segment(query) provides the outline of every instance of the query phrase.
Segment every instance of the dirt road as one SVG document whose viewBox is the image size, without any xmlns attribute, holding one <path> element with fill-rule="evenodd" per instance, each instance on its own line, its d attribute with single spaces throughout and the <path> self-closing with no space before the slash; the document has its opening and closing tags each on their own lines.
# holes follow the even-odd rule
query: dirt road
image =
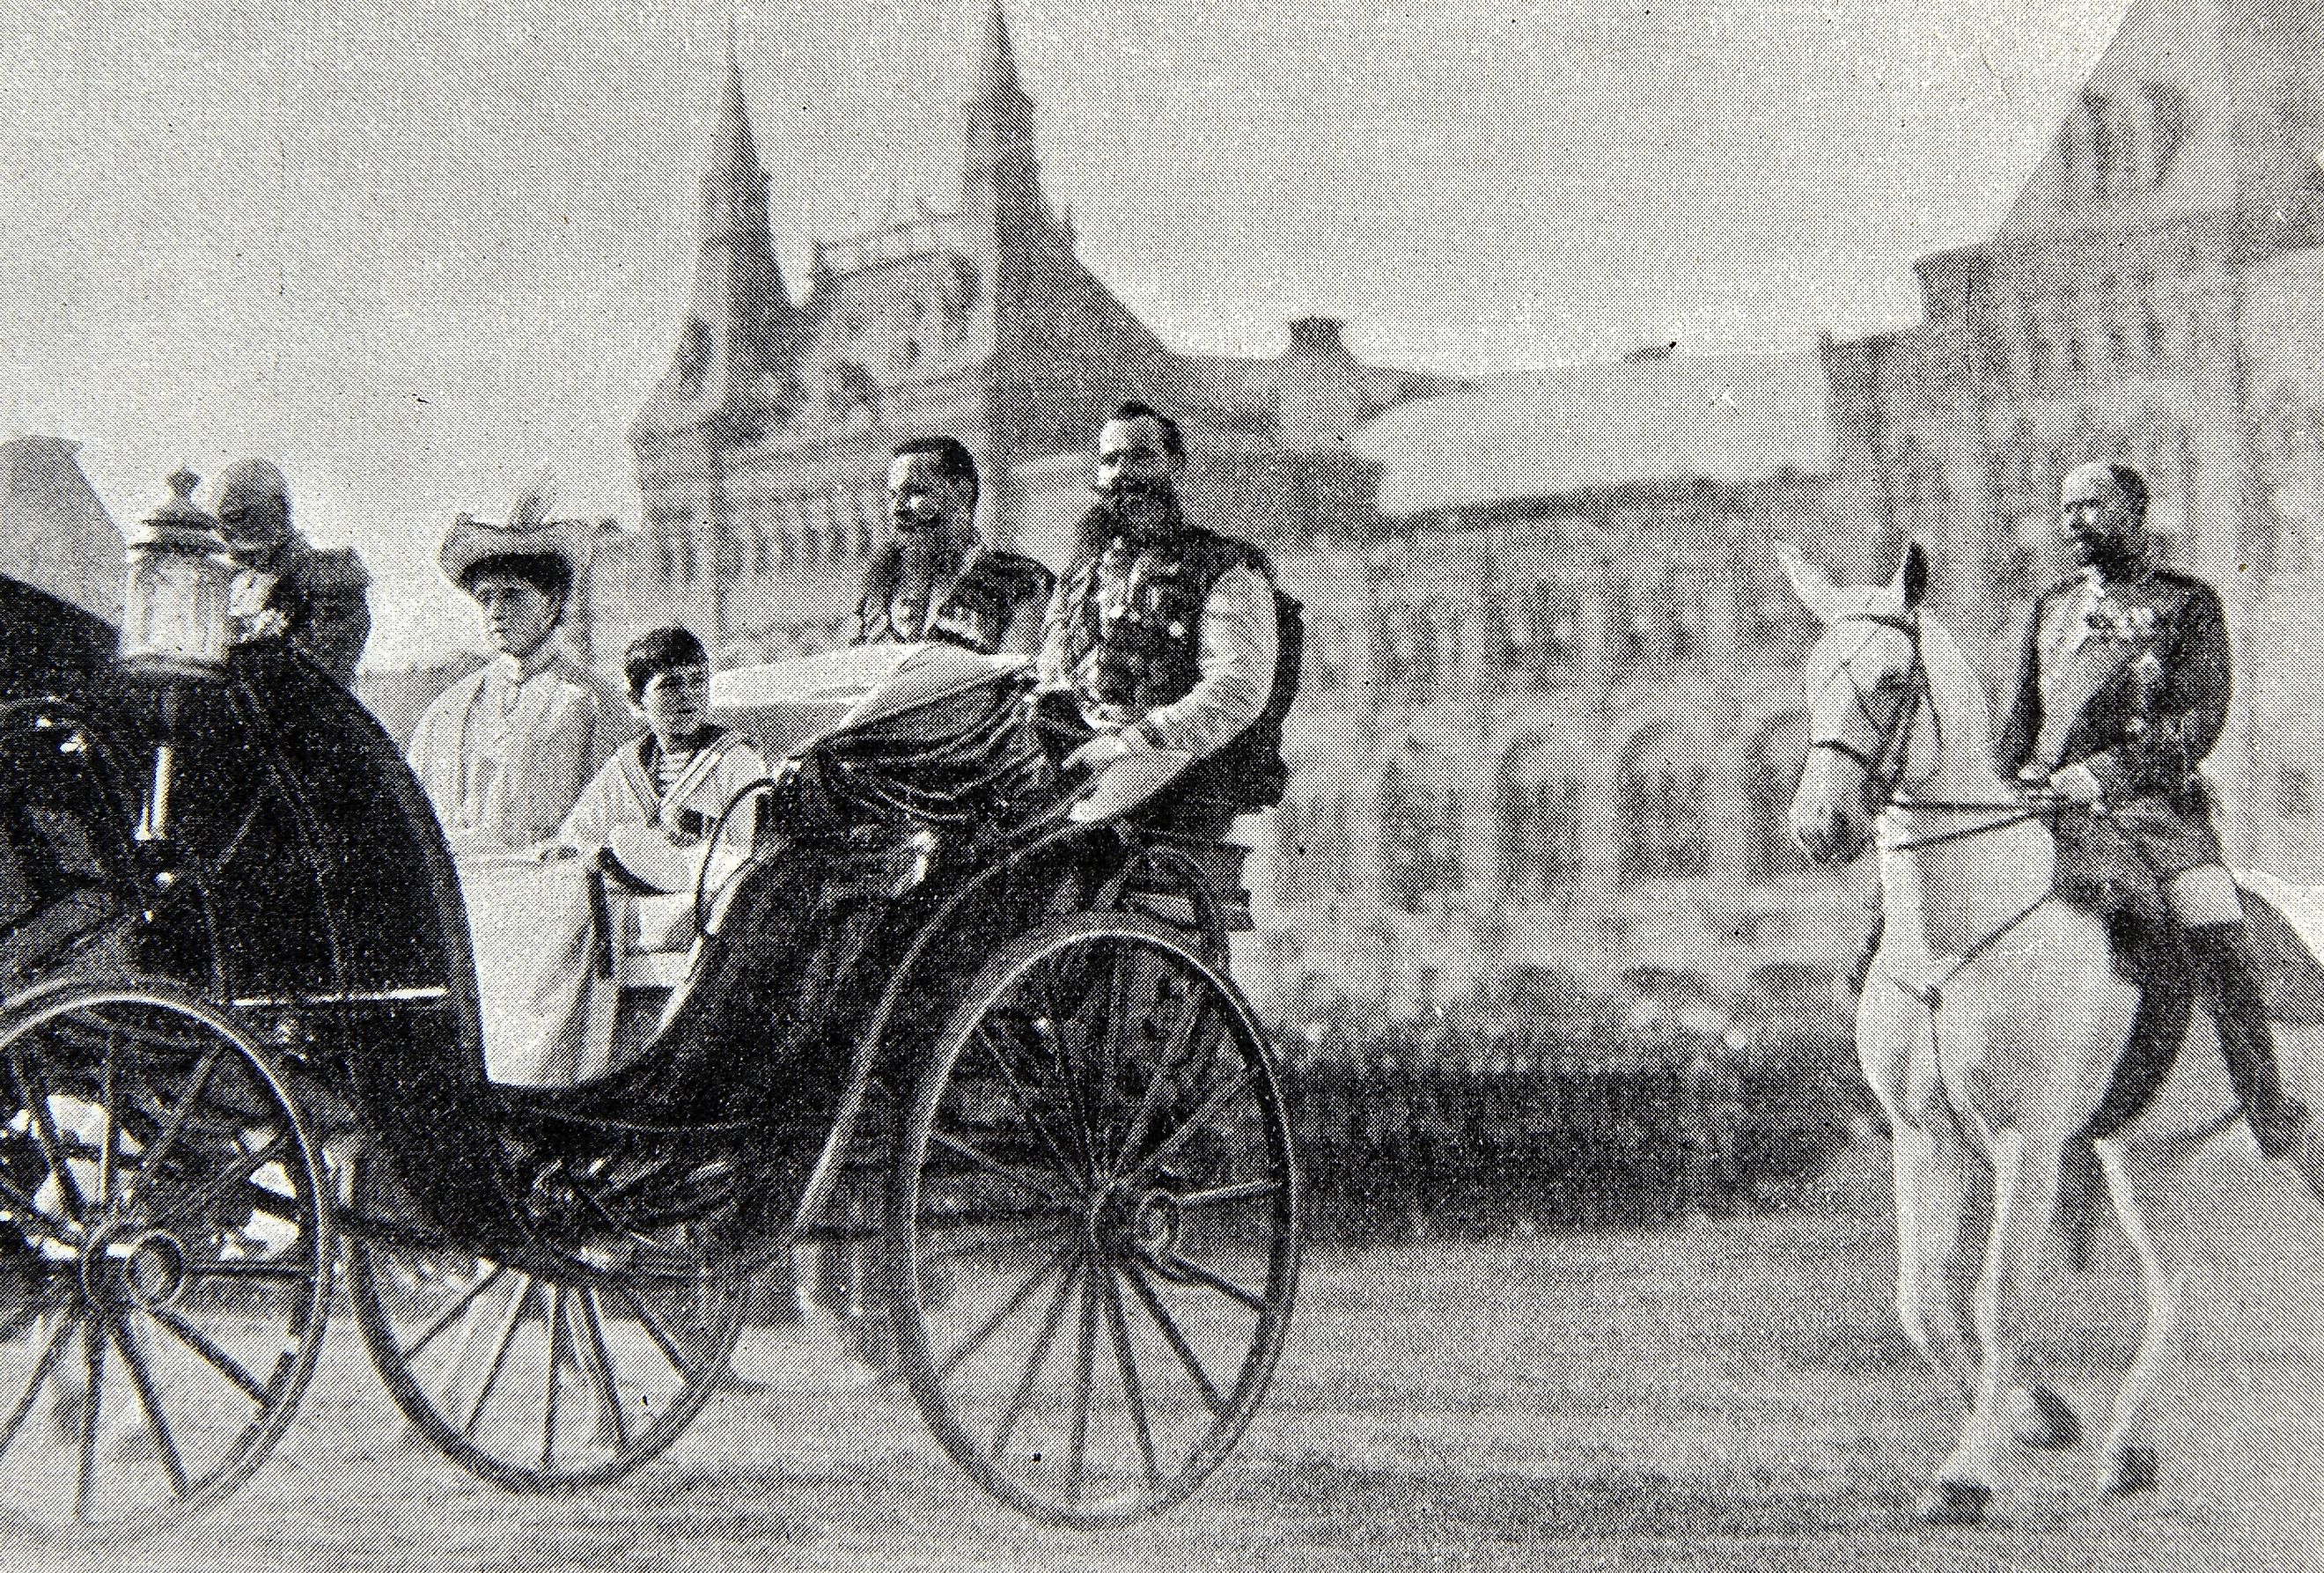
<svg viewBox="0 0 2324 1573">
<path fill-rule="evenodd" d="M 669 1457 L 616 1488 L 576 1500 L 514 1499 L 409 1446 L 349 1327 L 338 1327 L 299 1424 L 258 1479 L 183 1535 L 106 1554 L 14 1547 L 8 1568 L 227 1573 L 238 1568 L 671 1570 L 832 1568 L 1001 1570 L 1384 1567 L 1674 1569 L 2065 1568 L 2324 1568 L 2324 1414 L 2313 1399 L 2324 1366 L 2324 1207 L 2257 1182 L 2246 1159 L 2226 1152 L 2208 1170 L 2207 1257 L 2194 1276 L 2187 1366 L 2161 1394 L 2162 1490 L 2131 1505 L 2094 1502 L 2077 1457 L 2034 1459 L 1997 1527 L 1935 1534 L 1911 1521 L 1912 1501 L 1955 1411 L 1890 1325 L 1886 1194 L 1870 1157 L 1799 1212 L 1648 1235 L 1491 1243 L 1310 1258 L 1297 1329 L 1268 1410 L 1242 1449 L 1203 1495 L 1155 1526 L 1093 1537 L 1028 1525 L 966 1487 L 927 1438 L 906 1393 L 864 1379 L 825 1329 L 752 1333 L 740 1363 L 773 1392 L 721 1397 Z M 2133 1332 L 2123 1254 L 2112 1253 L 2092 1280 L 2048 1286 L 2071 1328 L 2044 1341 L 2044 1358 L 2081 1404 L 2125 1356 Z"/>
</svg>

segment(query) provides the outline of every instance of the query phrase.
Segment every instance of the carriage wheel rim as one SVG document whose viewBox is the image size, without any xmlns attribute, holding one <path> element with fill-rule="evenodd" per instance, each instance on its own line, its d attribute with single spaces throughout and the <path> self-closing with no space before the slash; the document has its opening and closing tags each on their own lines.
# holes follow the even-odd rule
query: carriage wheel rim
<svg viewBox="0 0 2324 1573">
<path fill-rule="evenodd" d="M 891 1192 L 890 1297 L 915 1395 L 944 1449 L 988 1491 L 1029 1515 L 1091 1528 L 1149 1517 L 1187 1496 L 1225 1459 L 1255 1414 L 1282 1350 L 1296 1287 L 1297 1245 L 1296 1174 L 1286 1116 L 1264 1037 L 1240 993 L 1187 940 L 1139 918 L 1109 915 L 1061 924 L 998 957 L 954 1014 L 927 1068 L 896 1153 Z M 1035 1341 L 1074 1345 L 1084 1388 L 1093 1348 L 1099 1363 L 1116 1370 L 1113 1385 L 1142 1457 L 1145 1478 L 1117 1498 L 1095 1501 L 1082 1492 L 1043 1491 L 972 1435 L 947 1390 L 954 1351 L 939 1358 L 921 1292 L 927 1260 L 920 1237 L 921 1175 L 936 1123 L 973 1025 L 1006 995 L 1017 972 L 1080 944 L 1138 946 L 1164 958 L 1206 994 L 1218 1016 L 1212 1054 L 1237 1058 L 1250 1105 L 1244 1114 L 1266 1155 L 1267 1181 L 1240 1188 L 1266 1205 L 1266 1283 L 1256 1292 L 1231 1285 L 1253 1316 L 1247 1334 L 1229 1340 L 1244 1347 L 1214 1374 L 1201 1369 L 1167 1304 L 1176 1286 L 1213 1287 L 1219 1278 L 1179 1253 L 1185 1206 L 1169 1175 L 1091 1173 L 1074 1201 L 1072 1238 L 1057 1263 L 1038 1266 L 1003 1305 L 1042 1322 Z M 1160 1471 L 1136 1371 L 1133 1328 L 1148 1329 L 1148 1351 L 1167 1366 L 1173 1357 L 1153 1344 L 1175 1345 L 1211 1412 L 1198 1440 Z M 1081 1468 L 1090 1419 L 1084 1414 L 1065 1440 L 1072 1470 Z M 1025 1367 L 1022 1384 L 1035 1383 L 1049 1358 L 1045 1348 Z M 1022 1402 L 1021 1392 L 1000 1422 L 1006 1431 Z M 1076 1326 L 1063 1327 L 1069 1308 L 1080 1316 Z"/>
<path fill-rule="evenodd" d="M 469 1472 L 514 1494 L 563 1494 L 609 1484 L 633 1472 L 673 1446 L 714 1396 L 741 1335 L 742 1285 L 734 1267 L 706 1236 L 697 1244 L 699 1269 L 690 1274 L 624 1274 L 580 1264 L 571 1273 L 532 1272 L 445 1246 L 430 1251 L 349 1235 L 349 1297 L 372 1360 L 395 1405 L 422 1440 Z M 443 1291 L 410 1338 L 397 1327 L 398 1274 L 422 1257 L 441 1274 Z M 489 1317 L 480 1358 L 489 1369 L 475 1387 L 445 1387 L 442 1356 Z M 645 1403 L 623 1403 L 624 1374 L 641 1367 L 677 1377 L 676 1390 Z M 356 1211 L 368 1211 L 389 1178 L 380 1154 L 369 1151 L 355 1165 Z M 676 1327 L 656 1297 L 658 1292 L 696 1294 L 709 1306 L 706 1318 Z"/>
<path fill-rule="evenodd" d="M 47 1441 L 51 1420 L 75 1414 L 69 1515 L 5 1514 L 17 1532 L 99 1543 L 133 1538 L 171 1525 L 229 1494 L 257 1470 L 288 1427 L 318 1359 L 328 1309 L 334 1251 L 324 1168 L 289 1082 L 269 1055 L 223 1011 L 166 983 L 62 980 L 22 997 L 0 1019 L 0 1081 L 18 1111 L 7 1127 L 46 1155 L 69 1139 L 69 1162 L 51 1164 L 44 1185 L 31 1195 L 13 1173 L 0 1182 L 0 1215 L 19 1236 L 52 1207 L 39 1277 L 48 1291 L 30 1322 L 12 1316 L 0 1348 L 32 1357 L 30 1380 L 0 1376 L 0 1470 Z M 38 1034 L 78 1016 L 102 1028 L 106 1010 L 173 1018 L 184 1082 L 179 1097 L 136 1099 L 141 1080 L 172 1073 L 155 1067 L 166 1029 L 105 1030 L 136 1045 L 126 1056 L 109 1048 L 95 1087 L 69 1082 L 70 1059 L 38 1042 Z M 193 1224 L 213 1206 L 229 1210 L 249 1198 L 292 1238 L 272 1254 L 216 1250 Z M 171 1396 L 206 1377 L 232 1413 L 231 1387 L 255 1411 L 219 1447 Z M 124 1501 L 131 1469 L 163 1472 L 169 1490 L 160 1502 Z M 104 1116 L 99 1142 L 58 1125 L 60 1102 Z M 256 1304 L 257 1348 L 231 1337 L 235 1300 Z M 204 1163 L 222 1165 L 201 1182 L 171 1174 L 198 1173 Z M 246 1100 L 227 1109 L 222 1081 Z M 234 1136 L 222 1147 L 214 1118 Z M 81 1387 L 63 1385 L 78 1365 Z"/>
</svg>

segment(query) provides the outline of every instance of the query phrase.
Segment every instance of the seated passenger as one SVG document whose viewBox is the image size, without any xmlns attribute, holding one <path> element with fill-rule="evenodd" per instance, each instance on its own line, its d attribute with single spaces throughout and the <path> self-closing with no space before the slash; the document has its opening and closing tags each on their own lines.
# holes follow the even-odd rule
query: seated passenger
<svg viewBox="0 0 2324 1573">
<path fill-rule="evenodd" d="M 1053 578 L 1047 568 L 1030 558 L 985 547 L 974 521 L 980 485 L 976 463 L 964 446 L 948 436 L 908 441 L 894 449 L 888 478 L 888 509 L 894 537 L 874 556 L 865 573 L 856 609 L 855 644 L 947 640 L 983 653 L 1035 654 Z"/>
<path fill-rule="evenodd" d="M 427 793 L 456 856 L 525 851 L 552 836 L 581 789 L 627 732 L 610 695 L 566 652 L 559 630 L 587 554 L 576 529 L 551 520 L 549 493 L 538 484 L 520 499 L 506 527 L 461 515 L 447 536 L 439 559 L 444 575 L 475 600 L 497 657 L 438 695 L 418 723 L 407 751 L 414 772 Z"/>
<path fill-rule="evenodd" d="M 576 859 L 576 878 L 559 888 L 539 935 L 541 969 L 525 1023 L 510 1023 L 509 1031 L 530 1034 L 530 1043 L 503 1044 L 494 1055 L 494 1079 L 534 1085 L 571 1085 L 603 1075 L 614 1062 L 622 987 L 668 989 L 681 980 L 696 934 L 696 888 L 713 891 L 749 859 L 757 814 L 745 805 L 740 823 L 721 830 L 721 819 L 751 785 L 767 777 L 766 763 L 748 740 L 707 722 L 708 656 L 697 637 L 678 627 L 641 635 L 627 650 L 623 667 L 632 705 L 649 728 L 647 735 L 618 750 L 581 793 L 546 856 Z"/>
<path fill-rule="evenodd" d="M 747 739 L 708 722 L 708 656 L 699 639 L 685 628 L 654 630 L 632 643 L 624 656 L 624 674 L 632 706 L 650 729 L 645 736 L 618 750 L 582 792 L 558 833 L 564 846 L 597 854 L 598 865 L 631 897 L 622 939 L 633 953 L 682 952 L 694 942 L 693 912 L 697 882 L 713 891 L 750 857 L 753 813 L 725 832 L 715 851 L 719 864 L 703 879 L 709 836 L 741 792 L 769 776 L 764 759 Z"/>
<path fill-rule="evenodd" d="M 1048 607 L 1038 675 L 1045 724 L 1068 773 L 1093 773 L 1130 754 L 1166 749 L 1196 761 L 1157 803 L 1157 827 L 1204 840 L 1222 839 L 1236 815 L 1279 802 L 1286 777 L 1278 705 L 1293 690 L 1276 691 L 1279 622 L 1270 563 L 1259 548 L 1195 524 L 1182 512 L 1176 486 L 1186 458 L 1178 426 L 1148 405 L 1133 402 L 1121 405 L 1101 428 L 1097 456 L 1099 501 L 1081 523 L 1074 555 Z"/>
</svg>

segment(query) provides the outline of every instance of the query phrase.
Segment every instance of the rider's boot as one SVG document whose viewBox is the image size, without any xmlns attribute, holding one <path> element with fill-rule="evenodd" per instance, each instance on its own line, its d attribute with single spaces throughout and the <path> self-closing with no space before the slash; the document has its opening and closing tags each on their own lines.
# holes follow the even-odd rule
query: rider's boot
<svg viewBox="0 0 2324 1573">
<path fill-rule="evenodd" d="M 2310 1116 L 2304 1103 L 2285 1095 L 2281 1083 L 2265 994 L 2247 956 L 2245 924 L 2239 921 L 2200 925 L 2187 930 L 2187 945 L 2195 962 L 2199 984 L 2211 1009 L 2228 1072 L 2263 1154 L 2271 1160 L 2282 1160 L 2293 1151 Z"/>
</svg>

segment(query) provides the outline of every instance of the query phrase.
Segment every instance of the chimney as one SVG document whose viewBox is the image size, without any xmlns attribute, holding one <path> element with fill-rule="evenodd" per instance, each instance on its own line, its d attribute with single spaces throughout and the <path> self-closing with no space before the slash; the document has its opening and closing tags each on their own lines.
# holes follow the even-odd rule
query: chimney
<svg viewBox="0 0 2324 1573">
<path fill-rule="evenodd" d="M 1289 324 L 1289 354 L 1295 357 L 1322 357 L 1344 358 L 1349 354 L 1343 342 L 1344 320 L 1335 317 L 1312 316 L 1293 319 Z"/>
</svg>

